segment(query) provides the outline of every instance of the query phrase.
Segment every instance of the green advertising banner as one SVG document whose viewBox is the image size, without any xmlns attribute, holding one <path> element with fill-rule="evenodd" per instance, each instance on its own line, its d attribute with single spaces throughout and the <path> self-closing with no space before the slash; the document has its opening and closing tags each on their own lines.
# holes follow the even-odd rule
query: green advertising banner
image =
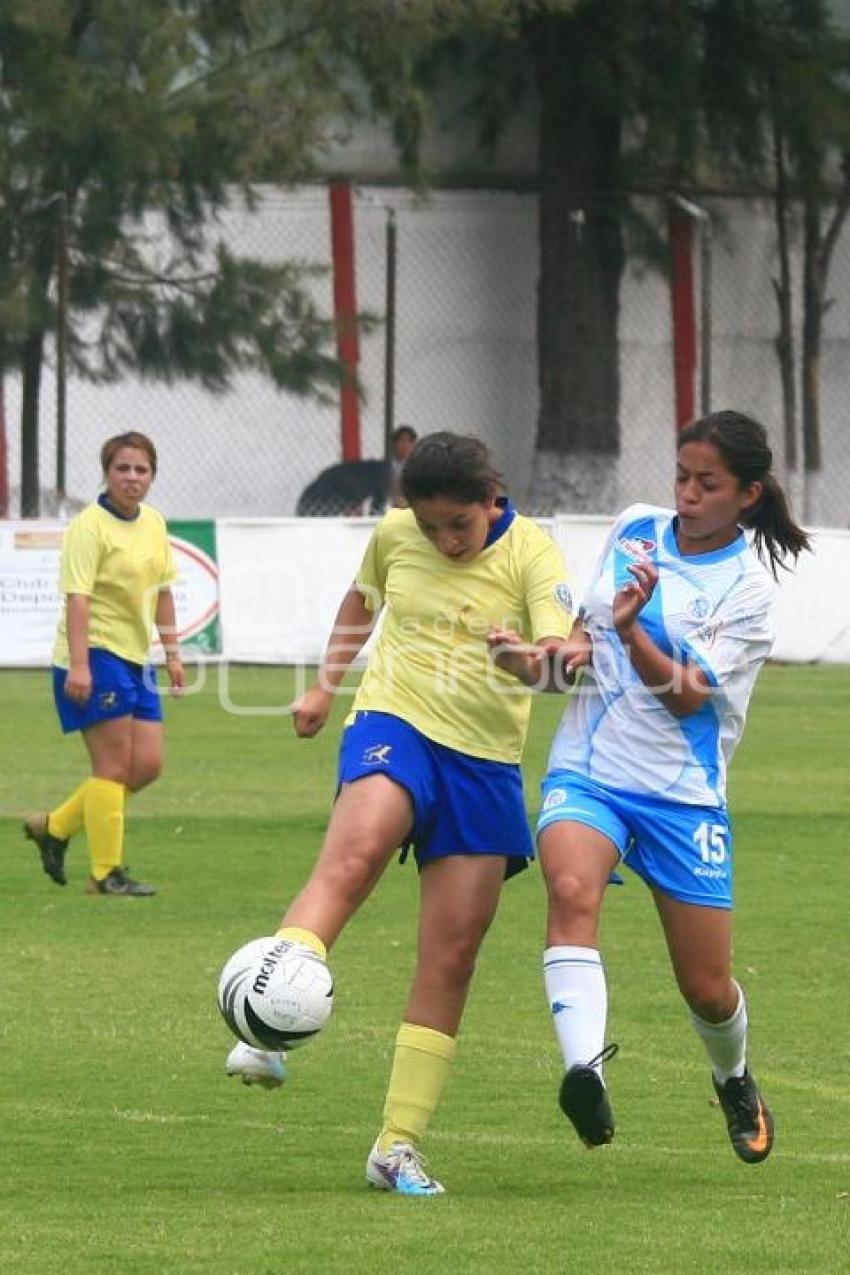
<svg viewBox="0 0 850 1275">
<path fill-rule="evenodd" d="M 180 579 L 173 589 L 177 614 L 179 642 L 184 651 L 194 651 L 204 655 L 213 655 L 221 653 L 221 637 L 219 615 L 219 578 L 216 547 L 216 530 L 214 521 L 168 520 L 168 530 Z"/>
</svg>

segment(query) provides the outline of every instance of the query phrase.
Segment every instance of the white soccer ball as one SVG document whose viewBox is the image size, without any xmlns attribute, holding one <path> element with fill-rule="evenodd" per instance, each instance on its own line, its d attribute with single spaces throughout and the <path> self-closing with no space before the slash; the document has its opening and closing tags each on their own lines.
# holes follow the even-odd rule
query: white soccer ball
<svg viewBox="0 0 850 1275">
<path fill-rule="evenodd" d="M 226 963 L 219 978 L 218 997 L 219 1008 L 233 1034 L 253 1047 L 269 1051 L 287 1051 L 300 1047 L 318 1033 L 328 1020 L 333 1006 L 334 989 L 332 976 L 324 960 L 310 949 L 287 940 L 272 936 L 253 940 L 238 949 Z"/>
</svg>

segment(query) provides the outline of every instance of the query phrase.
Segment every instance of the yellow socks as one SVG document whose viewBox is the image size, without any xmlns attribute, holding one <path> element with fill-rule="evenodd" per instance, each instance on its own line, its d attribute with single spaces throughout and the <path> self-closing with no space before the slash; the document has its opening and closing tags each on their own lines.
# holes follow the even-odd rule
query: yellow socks
<svg viewBox="0 0 850 1275">
<path fill-rule="evenodd" d="M 61 804 L 48 814 L 47 830 L 53 836 L 63 840 L 69 840 L 83 827 L 85 819 L 85 792 L 90 781 L 86 780 Z"/>
<path fill-rule="evenodd" d="M 384 1108 L 384 1121 L 377 1146 L 382 1153 L 395 1141 L 408 1142 L 416 1145 L 424 1134 L 437 1105 L 456 1051 L 456 1039 L 435 1030 L 406 1022 L 401 1025 L 397 1036 L 393 1065 Z"/>
<path fill-rule="evenodd" d="M 85 822 L 92 868 L 92 875 L 97 881 L 105 878 L 113 868 L 121 865 L 123 853 L 125 789 L 123 784 L 92 776 L 85 785 Z"/>
<path fill-rule="evenodd" d="M 276 937 L 289 940 L 308 948 L 317 954 L 322 960 L 326 960 L 327 952 L 326 947 L 321 939 L 310 931 L 296 926 L 282 926 L 276 933 Z"/>
</svg>

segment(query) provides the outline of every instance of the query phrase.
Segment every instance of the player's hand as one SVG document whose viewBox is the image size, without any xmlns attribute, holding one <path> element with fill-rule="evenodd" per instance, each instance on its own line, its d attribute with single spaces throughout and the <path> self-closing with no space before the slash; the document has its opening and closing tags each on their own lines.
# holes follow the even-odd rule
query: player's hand
<svg viewBox="0 0 850 1275">
<path fill-rule="evenodd" d="M 621 639 L 626 637 L 637 620 L 639 615 L 650 599 L 658 582 L 658 570 L 650 561 L 640 561 L 629 565 L 628 570 L 633 577 L 633 581 L 624 585 L 616 594 L 613 601 L 613 618 L 615 627 Z"/>
<path fill-rule="evenodd" d="M 179 696 L 184 693 L 186 684 L 185 670 L 180 655 L 175 652 L 166 656 L 166 671 L 169 679 L 172 695 Z"/>
<path fill-rule="evenodd" d="M 528 685 L 534 685 L 542 681 L 544 674 L 544 662 L 547 657 L 543 648 L 529 642 L 518 633 L 513 630 L 498 626 L 491 626 L 486 635 L 487 644 L 494 663 L 502 670 L 516 677 Z"/>
<path fill-rule="evenodd" d="M 308 738 L 315 736 L 325 725 L 333 704 L 333 691 L 317 684 L 308 689 L 296 703 L 293 712 L 293 722 L 296 736 Z"/>
<path fill-rule="evenodd" d="M 546 639 L 540 643 L 540 647 L 550 661 L 554 677 L 568 686 L 573 684 L 579 669 L 588 666 L 592 659 L 592 642 L 586 634 L 577 640 L 573 638 L 566 641 L 555 639 Z"/>
<path fill-rule="evenodd" d="M 486 642 L 496 664 L 508 668 L 516 656 L 525 657 L 540 658 L 542 653 L 540 649 L 527 641 L 522 635 L 513 630 L 499 626 L 491 626 L 488 630 L 486 636 Z"/>
<path fill-rule="evenodd" d="M 486 635 L 487 644 L 490 650 L 495 652 L 501 647 L 507 648 L 512 647 L 523 649 L 527 648 L 528 644 L 520 634 L 513 630 L 499 626 L 490 626 Z"/>
<path fill-rule="evenodd" d="M 90 698 L 92 691 L 92 675 L 87 661 L 84 665 L 72 665 L 68 672 L 64 684 L 64 693 L 67 698 L 80 705 L 85 704 Z"/>
</svg>

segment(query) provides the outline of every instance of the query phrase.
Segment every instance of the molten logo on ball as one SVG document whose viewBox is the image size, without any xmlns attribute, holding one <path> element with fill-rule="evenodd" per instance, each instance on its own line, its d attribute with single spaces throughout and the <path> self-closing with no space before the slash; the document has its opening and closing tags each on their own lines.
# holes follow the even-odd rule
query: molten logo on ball
<svg viewBox="0 0 850 1275">
<path fill-rule="evenodd" d="M 333 979 L 325 962 L 310 949 L 274 936 L 251 941 L 238 950 L 225 965 L 219 980 L 219 1007 L 231 1031 L 248 1045 L 271 1051 L 286 1051 L 299 1047 L 315 1036 L 328 1020 L 333 1006 Z"/>
</svg>

